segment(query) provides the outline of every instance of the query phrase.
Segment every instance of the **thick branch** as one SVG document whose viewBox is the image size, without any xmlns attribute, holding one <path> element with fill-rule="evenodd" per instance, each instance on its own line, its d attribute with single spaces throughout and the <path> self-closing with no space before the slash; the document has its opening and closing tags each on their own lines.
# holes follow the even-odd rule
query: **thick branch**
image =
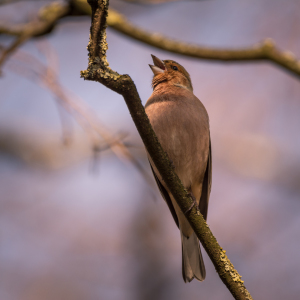
<svg viewBox="0 0 300 300">
<path fill-rule="evenodd" d="M 192 200 L 183 186 L 177 175 L 173 171 L 172 167 L 155 134 L 151 126 L 142 104 L 134 83 L 128 75 L 120 75 L 109 68 L 106 59 L 106 49 L 107 49 L 105 28 L 106 14 L 108 7 L 108 0 L 88 0 L 93 10 L 90 40 L 88 47 L 89 51 L 89 63 L 87 71 L 82 71 L 81 75 L 84 79 L 89 80 L 97 81 L 123 96 L 136 126 L 147 150 L 161 175 L 182 211 L 187 211 L 192 204 Z M 241 277 L 235 269 L 227 257 L 224 250 L 220 246 L 210 230 L 202 215 L 197 213 L 195 206 L 187 217 L 190 223 L 212 261 L 220 277 L 235 298 L 236 299 L 251 300 L 251 296 L 245 287 Z M 101 45 L 104 47 L 99 49 L 97 45 Z"/>
</svg>

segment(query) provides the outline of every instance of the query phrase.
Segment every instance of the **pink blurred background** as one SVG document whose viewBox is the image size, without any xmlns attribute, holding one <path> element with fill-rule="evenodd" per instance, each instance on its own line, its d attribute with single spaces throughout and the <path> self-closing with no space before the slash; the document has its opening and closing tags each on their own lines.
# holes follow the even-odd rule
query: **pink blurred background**
<svg viewBox="0 0 300 300">
<path fill-rule="evenodd" d="M 90 146 L 84 133 L 72 117 L 67 116 L 73 127 L 74 137 L 70 147 L 61 144 L 61 125 L 53 96 L 39 85 L 10 71 L 8 62 L 0 82 L 0 300 L 101 299 L 233 299 L 219 278 L 208 256 L 204 254 L 208 278 L 203 282 L 184 283 L 181 276 L 181 249 L 179 232 L 157 189 L 150 186 L 130 162 L 121 161 L 110 151 L 101 152 L 94 172 Z M 299 299 L 300 243 L 300 183 L 300 89 L 299 80 L 278 67 L 266 62 L 236 63 L 229 64 L 192 59 L 159 50 L 128 38 L 108 28 L 108 60 L 112 69 L 128 74 L 133 78 L 144 104 L 151 94 L 151 53 L 162 59 L 173 59 L 183 65 L 191 75 L 195 95 L 205 104 L 210 117 L 213 157 L 213 183 L 208 216 L 208 224 L 240 274 L 254 299 Z M 300 58 L 300 2 L 296 0 L 186 1 L 155 5 L 142 5 L 111 0 L 111 6 L 123 14 L 137 26 L 184 41 L 215 47 L 248 47 L 268 37 L 275 40 L 279 47 L 290 51 Z M 59 77 L 62 84 L 85 101 L 112 134 L 127 133 L 126 142 L 135 145 L 131 150 L 150 174 L 143 146 L 121 96 L 96 83 L 80 79 L 80 71 L 87 68 L 87 51 L 90 17 L 74 17 L 62 20 L 50 35 L 28 43 L 20 49 L 43 59 L 36 47 L 36 42 L 46 40 L 59 56 Z M 0 6 L 0 16 L 3 21 L 24 22 L 32 17 L 33 11 L 45 3 L 19 2 L 11 6 Z M 4 44 L 12 40 L 8 37 L 1 37 L 0 42 Z"/>
</svg>

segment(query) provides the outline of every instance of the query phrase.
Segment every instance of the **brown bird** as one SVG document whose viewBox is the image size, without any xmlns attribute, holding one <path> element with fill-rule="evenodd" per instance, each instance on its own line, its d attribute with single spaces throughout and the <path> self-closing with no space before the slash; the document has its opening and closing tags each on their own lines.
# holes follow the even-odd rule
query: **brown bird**
<svg viewBox="0 0 300 300">
<path fill-rule="evenodd" d="M 193 93 L 193 89 L 189 73 L 181 65 L 174 61 L 168 60 L 163 61 L 152 55 L 154 65 L 149 65 L 154 74 L 152 82 L 153 92 L 145 106 L 148 117 L 162 147 L 167 154 L 174 167 L 174 169 L 186 189 L 190 192 L 191 196 L 194 200 L 194 204 L 200 211 L 205 219 L 207 218 L 208 205 L 211 188 L 212 173 L 211 164 L 211 148 L 209 126 L 209 118 L 205 107 Z M 150 157 L 149 158 L 150 164 L 159 189 L 170 210 L 175 221 L 180 230 L 182 246 L 182 274 L 185 282 L 189 282 L 195 278 L 200 281 L 205 280 L 206 273 L 198 239 L 192 228 L 170 192 L 161 177 Z"/>
</svg>

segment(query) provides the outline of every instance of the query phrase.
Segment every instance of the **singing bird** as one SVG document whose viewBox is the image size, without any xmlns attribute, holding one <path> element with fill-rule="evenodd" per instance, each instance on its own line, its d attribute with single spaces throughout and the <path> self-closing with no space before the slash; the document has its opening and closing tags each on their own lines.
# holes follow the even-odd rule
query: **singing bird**
<svg viewBox="0 0 300 300">
<path fill-rule="evenodd" d="M 199 99 L 193 93 L 193 89 L 190 76 L 183 66 L 176 62 L 171 60 L 161 60 L 152 55 L 154 65 L 149 65 L 154 74 L 152 82 L 153 92 L 145 106 L 146 113 L 162 147 L 167 154 L 173 166 L 175 171 L 185 187 L 190 193 L 194 203 L 200 211 L 206 220 L 211 187 L 212 175 L 211 143 L 210 141 L 209 118 L 206 109 Z M 206 273 L 198 238 L 164 182 L 153 162 L 148 154 L 150 164 L 158 187 L 171 212 L 175 222 L 180 229 L 182 246 L 182 274 L 185 282 L 190 282 L 195 278 L 200 281 L 205 280 Z"/>
</svg>

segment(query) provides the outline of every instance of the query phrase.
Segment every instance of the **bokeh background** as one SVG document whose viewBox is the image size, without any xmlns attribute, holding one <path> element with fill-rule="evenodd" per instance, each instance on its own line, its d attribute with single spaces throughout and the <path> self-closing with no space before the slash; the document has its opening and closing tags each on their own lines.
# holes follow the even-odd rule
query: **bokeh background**
<svg viewBox="0 0 300 300">
<path fill-rule="evenodd" d="M 19 64 L 17 55 L 28 53 L 45 63 L 45 58 L 39 49 L 43 45 L 58 57 L 59 79 L 62 86 L 72 92 L 75 100 L 81 98 L 85 106 L 91 110 L 113 136 L 122 135 L 131 152 L 147 173 L 151 174 L 142 144 L 122 97 L 99 84 L 80 79 L 80 71 L 87 68 L 87 51 L 90 17 L 71 17 L 61 20 L 51 34 L 28 42 L 5 64 L 0 83 L 0 300 L 42 300 L 62 299 L 66 300 L 123 299 L 233 299 L 219 278 L 208 256 L 203 254 L 208 274 L 204 282 L 184 283 L 181 276 L 181 249 L 179 232 L 154 183 L 146 179 L 131 161 L 119 158 L 110 150 L 100 151 L 95 159 L 90 140 L 71 114 L 62 112 L 71 132 L 69 144 L 63 143 L 60 117 L 55 98 L 51 92 L 30 76 L 30 70 L 22 73 L 16 71 Z M 165 52 L 135 41 L 108 28 L 108 59 L 112 68 L 133 78 L 144 104 L 151 94 L 151 53 L 162 59 L 174 59 L 183 65 L 191 75 L 195 94 L 205 105 L 210 117 L 213 158 L 213 183 L 208 215 L 209 226 L 241 275 L 254 299 L 299 299 L 300 287 L 300 233 L 300 183 L 300 81 L 280 68 L 267 62 L 225 63 L 198 60 Z M 112 0 L 110 5 L 139 27 L 184 41 L 215 47 L 244 47 L 252 45 L 268 37 L 274 39 L 281 49 L 286 49 L 300 57 L 300 2 L 296 0 L 237 0 L 185 1 L 151 5 Z M 27 22 L 46 1 L 22 1 L 0 7 L 0 19 L 5 22 Z M 13 38 L 1 35 L 1 44 L 8 44 Z"/>
</svg>

